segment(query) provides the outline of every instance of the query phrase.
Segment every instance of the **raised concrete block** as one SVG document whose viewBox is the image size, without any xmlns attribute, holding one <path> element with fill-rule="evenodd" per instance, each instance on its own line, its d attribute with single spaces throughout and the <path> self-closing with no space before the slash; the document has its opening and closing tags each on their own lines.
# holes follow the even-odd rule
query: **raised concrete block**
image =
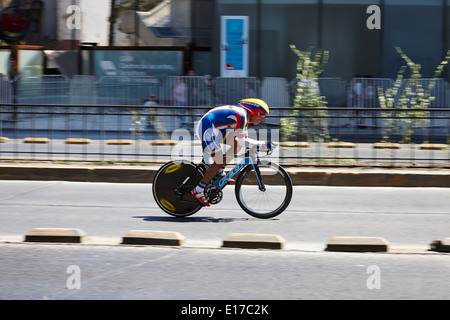
<svg viewBox="0 0 450 320">
<path fill-rule="evenodd" d="M 114 139 L 112 140 L 108 140 L 107 143 L 109 145 L 130 145 L 134 144 L 134 142 L 133 140 L 123 139 Z"/>
<path fill-rule="evenodd" d="M 128 232 L 123 236 L 122 240 L 122 244 L 145 245 L 151 245 L 174 246 L 182 246 L 186 238 L 178 232 L 158 231 L 132 230 Z"/>
<path fill-rule="evenodd" d="M 308 148 L 310 146 L 309 142 L 303 142 L 293 141 L 289 141 L 287 142 L 281 142 L 281 147 L 285 147 Z"/>
<path fill-rule="evenodd" d="M 79 229 L 61 228 L 35 228 L 28 232 L 25 236 L 25 242 L 46 242 L 69 243 L 81 243 L 87 239 L 87 234 L 83 231 Z"/>
<path fill-rule="evenodd" d="M 431 246 L 430 250 L 432 251 L 443 252 L 450 252 L 450 238 L 443 238 L 445 239 L 437 240 L 433 241 L 430 246 Z"/>
<path fill-rule="evenodd" d="M 150 145 L 159 146 L 163 145 L 164 146 L 172 146 L 177 144 L 178 142 L 174 140 L 152 140 L 151 142 L 150 140 Z"/>
<path fill-rule="evenodd" d="M 332 142 L 328 143 L 328 148 L 355 148 L 355 144 L 350 142 Z"/>
<path fill-rule="evenodd" d="M 50 142 L 50 139 L 48 138 L 43 138 L 31 137 L 27 137 L 22 141 L 25 143 L 31 143 L 42 144 L 46 144 Z"/>
<path fill-rule="evenodd" d="M 385 239 L 381 237 L 349 237 L 345 236 L 343 237 L 334 237 L 327 242 L 326 252 L 327 251 L 356 252 L 387 252 L 389 247 L 389 242 Z"/>
<path fill-rule="evenodd" d="M 374 143 L 373 146 L 374 149 L 400 149 L 400 144 L 396 143 Z"/>
<path fill-rule="evenodd" d="M 66 145 L 67 144 L 90 144 L 92 141 L 90 139 L 82 138 L 69 138 L 65 140 Z"/>
<path fill-rule="evenodd" d="M 446 144 L 430 144 L 424 143 L 419 145 L 419 148 L 423 150 L 444 150 L 448 147 L 447 146 Z"/>
<path fill-rule="evenodd" d="M 242 234 L 237 233 L 233 234 L 230 234 L 224 239 L 222 247 L 232 248 L 255 249 L 283 249 L 285 241 L 282 237 L 278 235 L 268 234 Z"/>
</svg>

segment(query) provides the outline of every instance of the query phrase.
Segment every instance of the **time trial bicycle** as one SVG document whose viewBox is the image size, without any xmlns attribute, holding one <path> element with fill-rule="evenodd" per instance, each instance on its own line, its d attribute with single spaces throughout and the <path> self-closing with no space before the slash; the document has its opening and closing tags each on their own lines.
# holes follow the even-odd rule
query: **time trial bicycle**
<svg viewBox="0 0 450 320">
<path fill-rule="evenodd" d="M 289 174 L 280 166 L 273 162 L 261 160 L 259 154 L 259 148 L 246 148 L 244 158 L 219 181 L 212 180 L 205 189 L 204 193 L 206 198 L 211 205 L 215 205 L 221 202 L 223 198 L 223 190 L 228 184 L 228 180 L 238 175 L 235 184 L 235 195 L 238 203 L 245 212 L 254 217 L 264 219 L 272 218 L 282 213 L 289 206 L 293 193 L 293 185 Z M 187 160 L 175 160 L 164 164 L 157 172 L 154 178 L 152 190 L 155 201 L 162 210 L 170 215 L 177 217 L 186 217 L 194 214 L 203 207 L 189 192 L 198 185 L 208 167 L 204 160 L 197 164 Z M 269 156 L 271 151 L 266 151 Z"/>
</svg>

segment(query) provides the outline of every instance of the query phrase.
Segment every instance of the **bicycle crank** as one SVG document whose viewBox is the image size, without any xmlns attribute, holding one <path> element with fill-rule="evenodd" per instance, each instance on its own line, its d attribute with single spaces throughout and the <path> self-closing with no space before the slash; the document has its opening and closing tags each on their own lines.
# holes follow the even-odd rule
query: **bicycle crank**
<svg viewBox="0 0 450 320">
<path fill-rule="evenodd" d="M 209 203 L 214 205 L 219 203 L 221 202 L 223 198 L 223 194 L 222 190 L 218 187 L 216 186 L 210 185 L 206 187 L 204 191 L 204 194 Z"/>
</svg>

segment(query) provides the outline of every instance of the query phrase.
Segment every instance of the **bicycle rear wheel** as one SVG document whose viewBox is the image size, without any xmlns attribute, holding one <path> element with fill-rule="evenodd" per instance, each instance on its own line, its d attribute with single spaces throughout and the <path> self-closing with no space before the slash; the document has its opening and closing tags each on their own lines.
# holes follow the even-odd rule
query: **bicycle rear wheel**
<svg viewBox="0 0 450 320">
<path fill-rule="evenodd" d="M 238 177 L 236 182 L 235 193 L 237 200 L 242 209 L 250 215 L 257 218 L 264 219 L 272 218 L 282 213 L 288 206 L 292 198 L 293 190 L 292 182 L 290 177 L 284 169 L 275 163 L 265 162 L 258 165 L 262 180 L 265 186 L 265 190 L 261 192 L 258 182 L 257 176 L 251 164 L 245 168 Z"/>
<path fill-rule="evenodd" d="M 195 199 L 191 196 L 190 192 L 199 182 L 202 178 L 204 174 L 203 168 L 197 166 L 189 161 L 171 161 L 162 166 L 155 175 L 152 190 L 154 198 L 159 207 L 165 212 L 173 216 L 180 217 L 186 217 L 195 213 L 201 209 L 202 205 Z"/>
</svg>

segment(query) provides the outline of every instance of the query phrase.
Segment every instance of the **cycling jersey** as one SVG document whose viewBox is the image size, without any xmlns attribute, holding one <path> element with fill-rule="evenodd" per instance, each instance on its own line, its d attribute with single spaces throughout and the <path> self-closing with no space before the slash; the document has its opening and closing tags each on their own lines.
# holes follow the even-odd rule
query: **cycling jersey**
<svg viewBox="0 0 450 320">
<path fill-rule="evenodd" d="M 253 140 L 248 137 L 248 123 L 247 112 L 244 108 L 230 105 L 227 106 L 217 107 L 209 111 L 202 117 L 197 126 L 196 133 L 198 137 L 202 142 L 203 147 L 210 156 L 215 157 L 223 154 L 221 144 L 232 145 L 235 137 L 237 137 L 238 142 L 241 146 L 250 145 L 264 145 L 265 142 Z"/>
</svg>

